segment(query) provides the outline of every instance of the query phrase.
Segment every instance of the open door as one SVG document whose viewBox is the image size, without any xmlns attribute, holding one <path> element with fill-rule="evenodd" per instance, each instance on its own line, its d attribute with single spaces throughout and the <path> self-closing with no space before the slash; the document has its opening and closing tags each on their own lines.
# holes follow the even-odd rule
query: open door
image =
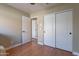
<svg viewBox="0 0 79 59">
<path fill-rule="evenodd" d="M 31 33 L 30 35 L 31 27 L 28 25 L 31 25 L 30 20 L 28 17 L 24 16 L 22 16 L 22 42 L 23 44 L 31 41 Z"/>
</svg>

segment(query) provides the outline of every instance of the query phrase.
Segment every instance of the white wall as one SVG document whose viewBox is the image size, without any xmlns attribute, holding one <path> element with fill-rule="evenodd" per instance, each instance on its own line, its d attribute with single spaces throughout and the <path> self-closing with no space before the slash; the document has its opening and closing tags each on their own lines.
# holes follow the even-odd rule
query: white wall
<svg viewBox="0 0 79 59">
<path fill-rule="evenodd" d="M 14 45 L 22 42 L 21 35 L 21 26 L 22 28 L 21 23 L 22 19 L 21 21 L 23 15 L 24 15 L 28 17 L 29 17 L 29 15 L 16 9 L 11 7 L 4 4 L 0 4 L 0 35 L 5 36 L 6 36 L 3 42 L 2 40 L 3 43 L 0 43 L 7 46 L 9 46 Z M 29 24 L 31 22 L 30 20 Z M 29 27 L 31 26 L 30 24 Z M 30 30 L 30 32 L 31 32 L 31 31 Z M 6 39 L 7 38 L 9 39 Z M 7 45 L 7 43 L 8 43 L 8 44 Z M 0 41 L 0 42 L 1 42 L 1 41 Z"/>
<path fill-rule="evenodd" d="M 69 9 L 73 9 L 74 13 L 73 11 L 74 15 L 73 13 L 73 51 L 78 52 L 79 52 L 79 4 L 61 4 L 61 5 L 49 8 L 46 9 L 41 11 L 35 12 L 31 14 L 31 17 L 33 17 L 37 16 L 38 30 L 38 41 L 41 43 L 43 43 L 44 36 L 42 35 L 44 34 L 43 31 L 44 27 L 42 26 L 44 25 L 43 22 L 44 24 L 43 20 L 43 16 L 49 13 L 53 12 L 57 12 Z M 41 27 L 41 31 L 40 29 Z M 41 25 L 40 26 L 40 24 L 41 24 Z"/>
</svg>

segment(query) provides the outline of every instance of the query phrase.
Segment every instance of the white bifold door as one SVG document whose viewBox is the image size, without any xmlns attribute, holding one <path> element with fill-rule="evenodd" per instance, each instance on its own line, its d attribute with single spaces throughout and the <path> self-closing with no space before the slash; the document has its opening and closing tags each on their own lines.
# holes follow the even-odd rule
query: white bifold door
<svg viewBox="0 0 79 59">
<path fill-rule="evenodd" d="M 44 16 L 44 45 L 51 46 L 49 47 L 54 47 L 68 51 L 72 51 L 72 12 L 73 11 L 69 10 L 67 11 L 66 11 L 55 13 L 48 14 Z"/>
<path fill-rule="evenodd" d="M 55 47 L 55 13 L 50 13 L 52 14 L 45 15 L 44 18 L 44 45 L 50 46 L 51 47 Z"/>
<path fill-rule="evenodd" d="M 31 41 L 30 34 L 31 36 L 30 31 L 31 27 L 28 26 L 32 23 L 30 23 L 30 19 L 28 17 L 24 16 L 22 16 L 22 42 L 23 44 Z"/>
<path fill-rule="evenodd" d="M 56 47 L 67 51 L 72 51 L 72 11 L 65 11 L 57 13 L 56 14 Z"/>
</svg>

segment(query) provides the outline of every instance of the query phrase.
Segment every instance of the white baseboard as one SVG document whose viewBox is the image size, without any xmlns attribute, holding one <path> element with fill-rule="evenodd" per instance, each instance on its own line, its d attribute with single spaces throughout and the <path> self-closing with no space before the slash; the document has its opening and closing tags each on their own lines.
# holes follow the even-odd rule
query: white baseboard
<svg viewBox="0 0 79 59">
<path fill-rule="evenodd" d="M 38 43 L 39 45 L 43 45 L 43 43 L 39 42 Z"/>
<path fill-rule="evenodd" d="M 22 45 L 22 43 L 20 43 L 15 45 L 14 45 L 7 48 L 6 49 L 6 50 L 17 47 L 18 46 Z"/>
<path fill-rule="evenodd" d="M 6 49 L 6 50 L 17 47 L 18 46 L 25 44 L 26 42 L 22 43 L 20 43 L 9 47 L 7 48 Z M 30 41 L 29 40 L 29 42 L 30 42 Z M 27 41 L 27 43 L 28 43 L 28 42 Z"/>
<path fill-rule="evenodd" d="M 79 56 L 79 53 L 77 52 L 71 52 L 74 54 L 72 55 Z"/>
</svg>

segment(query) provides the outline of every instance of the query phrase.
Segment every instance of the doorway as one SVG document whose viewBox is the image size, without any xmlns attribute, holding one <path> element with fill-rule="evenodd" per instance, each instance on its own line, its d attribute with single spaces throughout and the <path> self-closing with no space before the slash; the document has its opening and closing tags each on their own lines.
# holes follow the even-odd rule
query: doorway
<svg viewBox="0 0 79 59">
<path fill-rule="evenodd" d="M 32 18 L 32 42 L 37 43 L 38 39 L 37 41 L 38 37 L 38 27 L 37 22 L 37 18 Z"/>
</svg>

